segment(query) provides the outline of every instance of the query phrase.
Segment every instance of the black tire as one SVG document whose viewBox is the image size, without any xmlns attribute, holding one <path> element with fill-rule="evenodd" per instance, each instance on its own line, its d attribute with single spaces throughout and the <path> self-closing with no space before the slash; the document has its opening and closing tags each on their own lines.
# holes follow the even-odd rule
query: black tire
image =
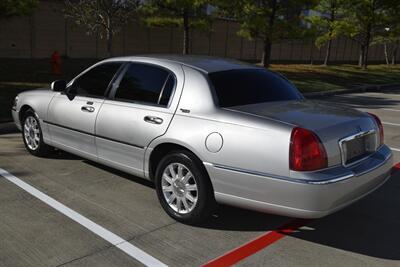
<svg viewBox="0 0 400 267">
<path fill-rule="evenodd" d="M 50 146 L 44 143 L 43 138 L 42 130 L 40 125 L 38 116 L 37 115 L 32 109 L 28 109 L 22 116 L 21 124 L 22 128 L 22 137 L 26 150 L 31 154 L 35 156 L 42 157 L 49 155 L 53 150 L 54 149 Z M 37 146 L 34 148 L 28 144 L 26 136 L 27 132 L 25 129 L 25 125 L 28 119 L 29 118 L 36 121 L 39 134 L 39 141 L 37 142 Z"/>
<path fill-rule="evenodd" d="M 156 169 L 155 182 L 157 194 L 162 207 L 170 217 L 180 222 L 193 225 L 194 224 L 199 224 L 211 216 L 216 206 L 216 202 L 214 196 L 213 188 L 207 173 L 204 167 L 195 155 L 188 151 L 182 150 L 176 150 L 178 151 L 173 151 L 168 154 L 161 160 Z M 162 189 L 162 176 L 167 167 L 173 163 L 177 163 L 183 165 L 192 173 L 192 176 L 197 186 L 197 201 L 193 208 L 190 212 L 183 214 L 176 211 L 169 205 Z"/>
</svg>

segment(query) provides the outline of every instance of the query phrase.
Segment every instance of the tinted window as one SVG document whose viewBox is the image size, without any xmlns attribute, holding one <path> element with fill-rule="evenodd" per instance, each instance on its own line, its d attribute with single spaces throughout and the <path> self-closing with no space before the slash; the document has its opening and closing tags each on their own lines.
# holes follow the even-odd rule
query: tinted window
<svg viewBox="0 0 400 267">
<path fill-rule="evenodd" d="M 99 97 L 103 97 L 106 90 L 110 82 L 121 65 L 123 63 L 112 62 L 114 63 L 105 63 L 97 66 L 91 69 L 75 80 L 73 84 L 74 90 L 76 90 L 76 94 L 81 95 Z"/>
<path fill-rule="evenodd" d="M 170 93 L 167 97 L 167 93 L 160 95 L 163 91 L 164 86 L 167 85 L 170 79 L 166 80 L 170 75 L 168 71 L 164 69 L 150 65 L 133 63 L 129 67 L 120 83 L 115 95 L 115 98 L 121 100 L 125 100 L 137 102 L 142 102 L 154 104 L 160 104 L 161 98 L 164 105 L 168 104 Z M 165 99 L 168 98 L 168 101 Z"/>
<path fill-rule="evenodd" d="M 289 82 L 278 75 L 262 69 L 243 69 L 239 70 L 233 70 L 213 73 L 209 74 L 210 79 L 214 87 L 221 107 L 226 107 L 251 104 L 274 101 L 297 100 L 302 98 L 295 87 Z"/>
<path fill-rule="evenodd" d="M 175 87 L 175 80 L 174 76 L 170 74 L 168 77 L 162 92 L 159 99 L 159 104 L 162 105 L 167 106 L 170 100 L 170 98 Z"/>
</svg>

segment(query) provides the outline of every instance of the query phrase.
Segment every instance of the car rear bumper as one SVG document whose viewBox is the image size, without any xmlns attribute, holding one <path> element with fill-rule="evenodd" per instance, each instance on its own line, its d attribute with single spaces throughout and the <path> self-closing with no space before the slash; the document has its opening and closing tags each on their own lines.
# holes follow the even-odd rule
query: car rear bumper
<svg viewBox="0 0 400 267">
<path fill-rule="evenodd" d="M 281 177 L 235 169 L 210 163 L 204 163 L 211 178 L 214 187 L 216 200 L 220 203 L 232 205 L 244 208 L 287 216 L 303 218 L 319 218 L 334 212 L 354 202 L 375 190 L 389 179 L 393 163 L 392 154 L 388 146 L 382 146 L 377 152 L 358 164 L 350 167 L 339 166 L 316 172 L 300 173 L 293 172 L 290 177 Z"/>
</svg>

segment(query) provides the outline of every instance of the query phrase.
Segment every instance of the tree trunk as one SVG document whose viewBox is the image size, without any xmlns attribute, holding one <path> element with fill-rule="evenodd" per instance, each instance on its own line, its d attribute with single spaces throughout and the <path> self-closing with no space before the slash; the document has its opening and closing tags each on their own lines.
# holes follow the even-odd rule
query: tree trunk
<svg viewBox="0 0 400 267">
<path fill-rule="evenodd" d="M 332 40 L 330 39 L 327 44 L 326 53 L 324 61 L 324 66 L 327 66 L 329 63 L 331 51 Z"/>
<path fill-rule="evenodd" d="M 365 69 L 367 69 L 368 65 L 368 60 L 369 50 L 371 35 L 371 30 L 372 26 L 370 25 L 368 25 L 366 38 L 365 43 L 365 48 L 363 64 L 362 68 Z"/>
<path fill-rule="evenodd" d="M 314 63 L 314 55 L 313 57 L 314 47 L 315 41 L 312 37 L 311 41 L 311 45 L 310 56 L 310 65 L 313 65 Z"/>
<path fill-rule="evenodd" d="M 366 46 L 364 54 L 363 62 L 362 67 L 365 71 L 366 70 L 368 66 L 368 60 L 369 46 Z"/>
<path fill-rule="evenodd" d="M 392 65 L 396 65 L 396 61 L 399 44 L 399 41 L 396 41 L 395 46 L 393 49 L 392 55 L 392 59 L 391 63 Z"/>
<path fill-rule="evenodd" d="M 261 63 L 263 67 L 268 68 L 269 68 L 270 64 L 272 41 L 271 36 L 273 32 L 273 28 L 275 20 L 276 9 L 278 0 L 273 0 L 271 4 L 271 14 L 269 18 L 268 17 L 268 22 L 266 26 L 265 33 L 264 41 L 264 45 Z"/>
<path fill-rule="evenodd" d="M 107 30 L 107 57 L 112 57 L 112 52 L 113 36 L 113 32 L 111 30 Z"/>
<path fill-rule="evenodd" d="M 183 26 L 184 30 L 183 37 L 183 54 L 185 55 L 189 54 L 190 48 L 189 50 L 190 43 L 189 45 L 190 39 L 190 30 L 189 19 L 189 15 L 187 10 L 185 10 L 183 14 Z"/>
<path fill-rule="evenodd" d="M 361 67 L 364 65 L 364 61 L 365 47 L 364 45 L 360 45 L 359 57 L 358 66 Z"/>
<path fill-rule="evenodd" d="M 105 29 L 106 30 L 107 46 L 107 57 L 112 57 L 112 53 L 113 35 L 114 34 L 113 29 L 111 19 L 110 17 L 107 17 L 106 24 L 107 25 Z"/>
<path fill-rule="evenodd" d="M 335 20 L 335 10 L 336 6 L 335 5 L 335 1 L 331 1 L 330 12 L 330 18 L 329 35 L 329 39 L 327 44 L 326 53 L 324 61 L 324 66 L 327 66 L 329 63 L 331 52 L 332 41 L 333 31 L 332 25 Z"/>
<path fill-rule="evenodd" d="M 386 41 L 384 44 L 384 52 L 386 64 L 389 65 L 389 61 L 388 48 Z"/>
<path fill-rule="evenodd" d="M 269 68 L 270 65 L 271 51 L 272 44 L 270 39 L 267 37 L 264 41 L 264 46 L 263 50 L 262 61 L 261 63 L 263 67 L 268 68 Z"/>
</svg>

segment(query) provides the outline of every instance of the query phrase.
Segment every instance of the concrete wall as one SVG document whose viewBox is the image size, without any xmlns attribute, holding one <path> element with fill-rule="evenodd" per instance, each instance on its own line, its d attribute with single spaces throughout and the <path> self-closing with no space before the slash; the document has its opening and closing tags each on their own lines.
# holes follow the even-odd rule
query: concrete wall
<svg viewBox="0 0 400 267">
<path fill-rule="evenodd" d="M 14 18 L 3 21 L 0 25 L 0 58 L 49 58 L 53 51 L 58 50 L 62 55 L 72 58 L 102 58 L 106 56 L 106 41 L 98 34 L 88 35 L 84 27 L 79 27 L 69 20 L 65 19 L 62 13 L 63 3 L 41 1 L 38 9 L 29 17 Z M 263 44 L 259 41 L 250 41 L 238 36 L 239 25 L 231 21 L 219 20 L 214 23 L 212 32 L 193 31 L 191 40 L 192 46 L 190 51 L 194 54 L 201 54 L 234 58 L 255 61 L 261 58 Z M 116 35 L 113 45 L 113 52 L 114 56 L 123 55 L 130 55 L 152 53 L 182 53 L 182 30 L 174 28 L 150 28 L 132 23 Z M 310 62 L 310 60 L 319 61 L 323 60 L 324 54 L 324 49 L 318 50 L 310 40 L 289 40 L 284 42 L 273 44 L 272 49 L 272 61 L 277 62 Z M 341 38 L 333 42 L 332 49 L 332 61 L 341 62 L 354 62 L 358 60 L 358 45 L 349 39 Z M 383 62 L 384 58 L 382 46 L 373 46 L 370 50 L 370 60 Z"/>
</svg>

